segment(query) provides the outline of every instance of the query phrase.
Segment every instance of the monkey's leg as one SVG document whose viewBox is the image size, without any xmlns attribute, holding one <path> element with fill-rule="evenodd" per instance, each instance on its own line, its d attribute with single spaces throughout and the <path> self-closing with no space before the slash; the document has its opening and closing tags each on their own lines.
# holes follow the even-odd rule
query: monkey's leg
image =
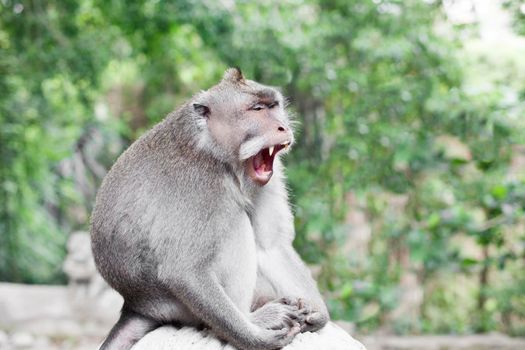
<svg viewBox="0 0 525 350">
<path fill-rule="evenodd" d="M 174 290 L 176 297 L 184 303 L 192 312 L 196 316 L 204 321 L 219 336 L 242 349 L 277 349 L 289 344 L 300 330 L 299 324 L 287 325 L 279 329 L 266 329 L 251 322 L 249 316 L 240 311 L 226 293 L 213 274 L 194 273 L 184 281 L 178 281 Z"/>
<path fill-rule="evenodd" d="M 299 313 L 305 316 L 304 321 L 301 325 L 301 331 L 315 331 L 321 329 L 329 321 L 329 315 L 325 304 L 318 290 L 316 283 L 312 277 L 309 270 L 291 245 L 271 248 L 267 250 L 261 250 L 257 252 L 258 262 L 258 274 L 257 285 L 255 296 L 254 305 L 261 304 L 260 300 L 269 299 L 279 299 L 285 297 L 291 300 L 291 303 L 297 305 L 299 309 Z"/>
<path fill-rule="evenodd" d="M 100 350 L 128 350 L 147 333 L 160 326 L 161 324 L 151 319 L 145 317 L 130 310 L 124 305 L 118 322 L 114 325 L 109 334 L 99 349 Z"/>
</svg>

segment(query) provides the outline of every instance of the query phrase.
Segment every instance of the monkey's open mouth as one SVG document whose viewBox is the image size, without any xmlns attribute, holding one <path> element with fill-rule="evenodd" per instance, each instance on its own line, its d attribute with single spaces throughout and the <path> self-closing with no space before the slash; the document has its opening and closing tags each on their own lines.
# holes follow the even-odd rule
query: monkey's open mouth
<svg viewBox="0 0 525 350">
<path fill-rule="evenodd" d="M 257 183 L 261 185 L 265 185 L 270 179 L 273 174 L 273 163 L 275 155 L 281 150 L 289 146 L 289 142 L 281 144 L 272 146 L 267 148 L 263 148 L 259 153 L 252 157 L 248 161 L 248 173 L 251 178 Z"/>
</svg>

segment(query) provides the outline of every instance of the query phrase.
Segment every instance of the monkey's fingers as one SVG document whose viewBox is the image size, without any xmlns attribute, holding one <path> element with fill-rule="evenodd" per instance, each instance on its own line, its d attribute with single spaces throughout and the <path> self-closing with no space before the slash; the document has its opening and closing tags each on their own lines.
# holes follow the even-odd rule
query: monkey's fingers
<svg viewBox="0 0 525 350">
<path fill-rule="evenodd" d="M 304 306 L 308 306 L 307 305 L 304 299 L 302 298 L 298 298 L 297 301 L 297 305 L 299 309 L 302 309 L 306 307 Z"/>
<path fill-rule="evenodd" d="M 301 329 L 301 327 L 299 323 L 294 323 L 293 325 L 288 332 L 288 334 L 286 334 L 290 337 L 293 337 L 299 333 L 300 333 Z"/>
<path fill-rule="evenodd" d="M 287 317 L 283 319 L 284 326 L 289 328 L 293 328 L 296 323 L 297 323 L 294 319 L 290 317 Z"/>
<path fill-rule="evenodd" d="M 301 327 L 306 321 L 306 315 L 299 314 L 298 312 L 287 312 L 284 321 L 288 327 L 292 327 L 296 324 L 299 324 Z"/>
<path fill-rule="evenodd" d="M 278 323 L 274 325 L 267 329 L 278 331 L 279 330 L 287 330 L 293 327 L 294 323 L 294 321 L 288 318 L 285 318 Z"/>
<path fill-rule="evenodd" d="M 307 305 L 303 306 L 305 307 L 299 309 L 298 312 L 301 314 L 306 315 L 314 313 L 314 312 L 311 307 L 310 307 Z"/>
<path fill-rule="evenodd" d="M 278 345 L 277 348 L 282 348 L 291 343 L 293 339 L 300 331 L 300 326 L 295 322 L 292 326 L 283 328 L 278 330 L 271 330 L 273 339 L 272 343 Z"/>
<path fill-rule="evenodd" d="M 323 313 L 319 312 L 312 312 L 312 313 L 306 316 L 305 323 L 301 325 L 301 330 L 302 332 L 311 331 L 316 331 L 323 327 L 327 320 L 325 315 Z"/>
<path fill-rule="evenodd" d="M 294 314 L 293 320 L 301 325 L 302 328 L 305 323 L 306 323 L 306 315 L 299 314 L 295 315 Z"/>
<path fill-rule="evenodd" d="M 324 320 L 324 317 L 322 313 L 318 312 L 314 312 L 312 313 L 306 317 L 306 323 L 314 325 Z"/>
<path fill-rule="evenodd" d="M 316 330 L 317 327 L 315 325 L 308 323 L 305 319 L 305 322 L 301 324 L 301 332 L 307 332 Z"/>
<path fill-rule="evenodd" d="M 300 308 L 299 299 L 297 299 L 289 297 L 283 297 L 279 299 L 278 298 L 278 302 L 286 305 L 293 306 Z"/>
<path fill-rule="evenodd" d="M 312 326 L 309 323 L 308 325 L 305 321 L 305 323 L 301 324 L 301 332 L 305 332 L 309 331 Z"/>
</svg>

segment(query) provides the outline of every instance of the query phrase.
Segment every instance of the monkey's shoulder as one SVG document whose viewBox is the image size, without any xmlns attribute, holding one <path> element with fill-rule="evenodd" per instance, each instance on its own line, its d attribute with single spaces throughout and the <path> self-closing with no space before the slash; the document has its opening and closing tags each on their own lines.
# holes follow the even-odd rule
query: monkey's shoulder
<svg viewBox="0 0 525 350">
<path fill-rule="evenodd" d="M 235 200 L 230 180 L 231 175 L 224 166 L 212 158 L 174 142 L 159 147 L 156 143 L 153 148 L 149 138 L 141 138 L 128 148 L 119 158 L 105 178 L 98 195 L 107 203 L 122 203 L 140 208 L 140 204 L 150 206 L 159 205 L 175 209 L 181 205 L 188 207 L 199 206 L 220 208 L 229 205 Z"/>
</svg>

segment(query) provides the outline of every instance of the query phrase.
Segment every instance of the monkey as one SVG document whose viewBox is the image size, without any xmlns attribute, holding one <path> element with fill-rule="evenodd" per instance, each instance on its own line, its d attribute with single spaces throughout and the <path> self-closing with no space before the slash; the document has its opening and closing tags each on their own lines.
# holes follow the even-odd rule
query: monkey
<svg viewBox="0 0 525 350">
<path fill-rule="evenodd" d="M 289 151 L 294 142 L 291 119 L 282 94 L 278 89 L 245 78 L 239 68 L 229 68 L 216 85 L 195 95 L 134 142 L 118 159 L 104 178 L 97 194 L 90 224 L 91 244 L 97 269 L 110 286 L 122 295 L 124 302 L 120 317 L 101 346 L 101 350 L 128 350 L 147 333 L 165 324 L 211 328 L 216 336 L 240 349 L 279 349 L 290 343 L 299 332 L 320 330 L 329 320 L 327 308 L 310 272 L 292 245 L 295 233 L 281 156 Z"/>
</svg>

